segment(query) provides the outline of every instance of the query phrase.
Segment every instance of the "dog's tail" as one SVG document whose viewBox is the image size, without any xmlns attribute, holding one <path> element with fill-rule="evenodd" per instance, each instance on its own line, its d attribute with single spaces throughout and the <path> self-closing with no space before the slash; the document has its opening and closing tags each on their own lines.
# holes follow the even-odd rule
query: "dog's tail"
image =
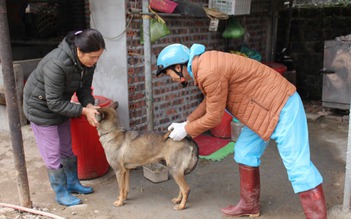
<svg viewBox="0 0 351 219">
<path fill-rule="evenodd" d="M 185 174 L 187 174 L 193 171 L 197 165 L 199 157 L 199 149 L 197 143 L 192 139 L 187 137 L 185 140 L 189 143 L 189 146 L 192 150 L 191 159 L 188 166 L 185 170 Z"/>
</svg>

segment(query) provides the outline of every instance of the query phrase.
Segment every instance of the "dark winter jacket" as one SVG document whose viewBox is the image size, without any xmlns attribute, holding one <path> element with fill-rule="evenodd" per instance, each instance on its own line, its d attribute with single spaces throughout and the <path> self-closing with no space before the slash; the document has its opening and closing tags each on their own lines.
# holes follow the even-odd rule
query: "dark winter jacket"
<svg viewBox="0 0 351 219">
<path fill-rule="evenodd" d="M 91 93 L 92 80 L 95 67 L 88 68 L 81 65 L 76 55 L 76 49 L 70 46 L 64 39 L 57 48 L 48 53 L 39 63 L 37 67 L 30 75 L 24 87 L 24 101 L 23 106 L 25 115 L 29 121 L 39 125 L 47 126 L 60 124 L 66 121 L 71 117 L 79 117 L 82 113 L 82 107 L 90 103 L 94 105 L 94 98 Z M 81 105 L 71 102 L 71 98 L 75 91 Z"/>
</svg>

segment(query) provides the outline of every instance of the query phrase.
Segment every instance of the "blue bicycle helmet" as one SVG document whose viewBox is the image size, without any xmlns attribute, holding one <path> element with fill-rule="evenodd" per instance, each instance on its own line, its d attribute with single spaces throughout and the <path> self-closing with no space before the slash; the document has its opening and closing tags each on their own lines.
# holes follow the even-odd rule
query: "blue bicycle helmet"
<svg viewBox="0 0 351 219">
<path fill-rule="evenodd" d="M 157 68 L 156 76 L 161 75 L 159 74 L 164 73 L 164 70 L 173 65 L 178 64 L 183 64 L 188 62 L 189 60 L 190 51 L 189 48 L 181 44 L 171 44 L 163 49 L 160 53 L 157 58 L 157 64 L 158 70 Z"/>
</svg>

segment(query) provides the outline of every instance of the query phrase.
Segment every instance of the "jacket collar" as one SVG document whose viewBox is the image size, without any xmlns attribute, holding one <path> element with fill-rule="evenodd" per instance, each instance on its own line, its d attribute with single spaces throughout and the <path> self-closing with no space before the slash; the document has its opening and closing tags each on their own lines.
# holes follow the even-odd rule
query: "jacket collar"
<svg viewBox="0 0 351 219">
<path fill-rule="evenodd" d="M 198 73 L 199 61 L 199 57 L 197 56 L 193 58 L 192 63 L 192 67 L 191 65 L 192 69 L 193 77 L 196 87 L 198 85 L 197 80 Z"/>
<path fill-rule="evenodd" d="M 78 58 L 76 50 L 76 47 L 73 45 L 69 45 L 66 40 L 66 38 L 64 38 L 61 42 L 58 47 L 62 49 L 69 57 L 73 62 L 76 68 L 80 71 L 81 71 L 85 68 L 81 63 Z"/>
<path fill-rule="evenodd" d="M 77 53 L 77 48 L 75 46 L 71 46 L 71 49 L 74 59 L 73 58 L 74 62 L 75 66 L 76 66 L 81 70 L 83 70 L 85 68 L 81 63 L 78 58 Z"/>
<path fill-rule="evenodd" d="M 201 44 L 193 44 L 190 49 L 190 53 L 189 58 L 187 69 L 191 77 L 194 78 L 194 76 L 192 70 L 192 62 L 195 57 L 199 56 L 203 53 L 205 52 L 205 46 Z"/>
</svg>

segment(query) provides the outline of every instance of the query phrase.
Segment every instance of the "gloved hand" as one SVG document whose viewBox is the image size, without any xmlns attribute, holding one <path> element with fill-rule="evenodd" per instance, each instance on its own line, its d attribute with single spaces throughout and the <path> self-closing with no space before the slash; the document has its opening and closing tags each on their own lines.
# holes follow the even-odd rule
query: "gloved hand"
<svg viewBox="0 0 351 219">
<path fill-rule="evenodd" d="M 169 137 L 175 141 L 180 141 L 186 137 L 187 135 L 187 133 L 185 129 L 185 125 L 189 122 L 184 122 L 182 123 L 172 123 L 168 128 L 169 131 L 174 130 L 170 133 Z"/>
</svg>

